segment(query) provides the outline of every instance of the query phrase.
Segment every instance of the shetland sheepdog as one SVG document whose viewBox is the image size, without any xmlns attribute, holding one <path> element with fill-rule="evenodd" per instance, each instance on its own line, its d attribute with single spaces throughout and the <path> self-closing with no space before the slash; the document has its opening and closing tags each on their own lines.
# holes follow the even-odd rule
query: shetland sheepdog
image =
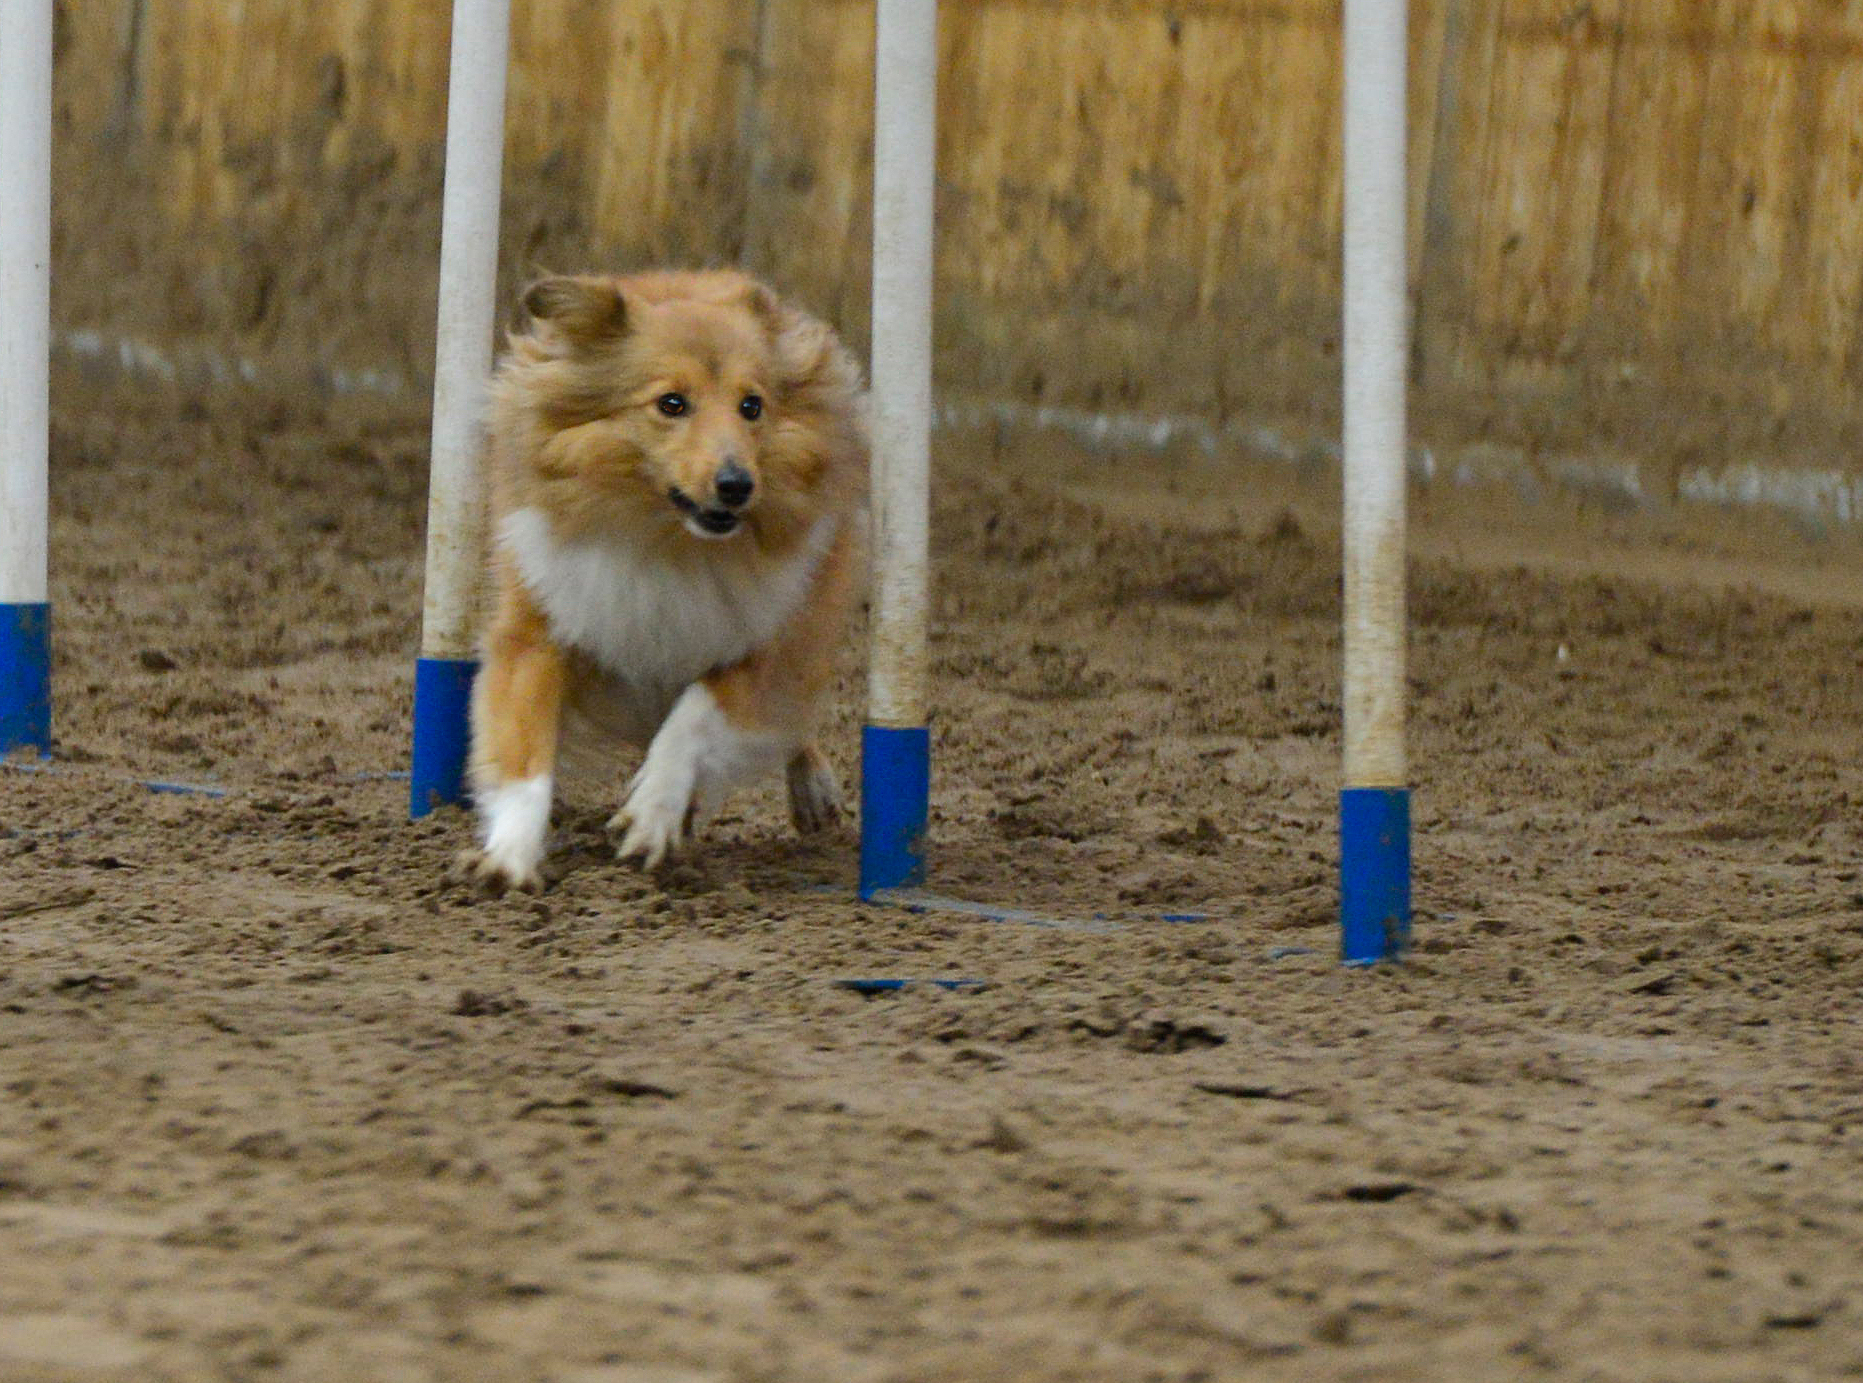
<svg viewBox="0 0 1863 1383">
<path fill-rule="evenodd" d="M 838 785 L 810 737 L 859 580 L 868 448 L 860 371 L 830 328 L 734 270 L 546 278 L 530 286 L 492 383 L 488 441 L 491 542 L 489 615 L 472 702 L 471 774 L 483 842 L 459 861 L 468 878 L 489 889 L 540 890 L 562 732 L 592 727 L 647 751 L 609 828 L 620 858 L 654 867 L 677 852 L 730 790 L 770 771 L 785 769 L 791 819 L 800 832 L 822 829 L 839 814 Z"/>
</svg>

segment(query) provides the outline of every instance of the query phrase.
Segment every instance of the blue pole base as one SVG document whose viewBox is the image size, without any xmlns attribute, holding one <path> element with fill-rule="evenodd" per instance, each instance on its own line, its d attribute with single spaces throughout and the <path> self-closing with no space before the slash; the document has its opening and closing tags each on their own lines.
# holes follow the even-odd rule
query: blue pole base
<svg viewBox="0 0 1863 1383">
<path fill-rule="evenodd" d="M 1408 944 L 1410 927 L 1410 817 L 1408 788 L 1346 788 L 1341 794 L 1342 959 L 1346 965 L 1366 965 L 1400 958 Z"/>
<path fill-rule="evenodd" d="M 416 664 L 413 718 L 413 736 L 409 808 L 410 819 L 419 819 L 440 806 L 464 803 L 468 796 L 466 774 L 470 737 L 470 704 L 472 683 L 478 666 L 475 660 L 421 659 Z"/>
<path fill-rule="evenodd" d="M 48 603 L 0 603 L 0 756 L 23 748 L 45 755 L 51 750 L 50 681 L 50 608 Z"/>
<path fill-rule="evenodd" d="M 924 841 L 929 809 L 929 731 L 924 727 L 892 728 L 869 725 L 863 728 L 861 784 L 861 847 L 859 897 L 869 901 L 878 890 L 920 885 L 925 878 Z"/>
</svg>

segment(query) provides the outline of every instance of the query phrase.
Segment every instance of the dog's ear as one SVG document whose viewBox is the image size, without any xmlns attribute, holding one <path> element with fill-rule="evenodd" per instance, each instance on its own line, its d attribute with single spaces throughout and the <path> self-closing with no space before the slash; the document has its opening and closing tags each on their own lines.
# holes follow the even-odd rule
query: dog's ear
<svg viewBox="0 0 1863 1383">
<path fill-rule="evenodd" d="M 758 319 L 773 338 L 779 335 L 785 324 L 785 314 L 783 305 L 775 293 L 766 285 L 753 281 L 746 286 L 743 300 L 744 306 Z"/>
<path fill-rule="evenodd" d="M 826 324 L 795 309 L 785 306 L 780 308 L 773 330 L 775 353 L 781 388 L 787 394 L 806 393 L 825 386 L 836 387 L 845 383 L 845 355 L 834 333 Z"/>
<path fill-rule="evenodd" d="M 744 287 L 741 303 L 761 324 L 773 345 L 780 389 L 787 394 L 807 388 L 821 372 L 834 346 L 833 335 L 826 326 L 785 302 L 766 285 L 752 281 Z"/>
<path fill-rule="evenodd" d="M 627 328 L 627 303 L 614 281 L 592 276 L 552 276 L 535 281 L 524 290 L 520 303 L 534 333 L 574 346 L 586 346 L 620 337 Z"/>
</svg>

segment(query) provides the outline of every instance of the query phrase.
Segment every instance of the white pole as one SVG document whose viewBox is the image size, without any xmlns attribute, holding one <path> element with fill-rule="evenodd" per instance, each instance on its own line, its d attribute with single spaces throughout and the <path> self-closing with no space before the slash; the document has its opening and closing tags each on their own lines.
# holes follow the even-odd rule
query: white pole
<svg viewBox="0 0 1863 1383">
<path fill-rule="evenodd" d="M 869 716 L 863 744 L 862 893 L 920 881 L 928 793 L 927 682 L 927 620 L 929 545 L 929 462 L 937 45 L 937 0 L 878 0 L 876 19 L 872 331 L 874 574 L 869 675 Z"/>
<path fill-rule="evenodd" d="M 509 0 L 454 0 L 443 201 L 424 605 L 420 662 L 417 667 L 411 812 L 418 817 L 438 801 L 461 800 L 467 739 L 466 717 L 475 651 L 477 596 L 484 558 L 484 504 L 480 460 L 484 392 L 492 358 L 510 11 Z"/>
<path fill-rule="evenodd" d="M 875 585 L 873 653 L 869 671 L 872 723 L 900 727 L 926 723 L 926 629 L 933 246 L 933 198 L 935 167 L 936 0 L 880 0 L 877 11 L 872 356 L 875 536 Z"/>
<path fill-rule="evenodd" d="M 53 0 L 0 0 L 0 174 L 6 188 L 0 195 L 0 754 L 22 747 L 49 750 L 48 461 L 49 401 L 48 369 L 51 190 L 51 113 Z"/>
<path fill-rule="evenodd" d="M 1346 960 L 1360 963 L 1400 953 L 1408 930 L 1408 800 L 1405 749 L 1405 508 L 1407 315 L 1406 184 L 1407 0 L 1345 0 L 1344 223 L 1344 713 L 1345 725 L 1342 872 Z"/>
</svg>

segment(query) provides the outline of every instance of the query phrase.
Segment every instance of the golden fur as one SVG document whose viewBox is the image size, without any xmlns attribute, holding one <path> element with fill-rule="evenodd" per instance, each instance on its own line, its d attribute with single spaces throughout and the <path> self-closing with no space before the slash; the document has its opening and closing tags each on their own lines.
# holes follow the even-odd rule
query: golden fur
<svg viewBox="0 0 1863 1383">
<path fill-rule="evenodd" d="M 622 834 L 621 853 L 655 863 L 681 845 L 692 822 L 734 785 L 772 765 L 787 770 L 793 819 L 801 830 L 819 827 L 835 813 L 835 785 L 808 738 L 855 592 L 867 462 L 860 373 L 831 330 L 743 273 L 713 271 L 547 278 L 524 293 L 528 325 L 513 332 L 492 384 L 489 441 L 493 605 L 474 694 L 472 774 L 487 839 L 466 861 L 472 876 L 491 887 L 540 888 L 538 801 L 546 818 L 564 712 L 585 709 L 650 752 L 611 828 Z M 725 477 L 750 490 L 749 502 L 733 503 Z"/>
</svg>

